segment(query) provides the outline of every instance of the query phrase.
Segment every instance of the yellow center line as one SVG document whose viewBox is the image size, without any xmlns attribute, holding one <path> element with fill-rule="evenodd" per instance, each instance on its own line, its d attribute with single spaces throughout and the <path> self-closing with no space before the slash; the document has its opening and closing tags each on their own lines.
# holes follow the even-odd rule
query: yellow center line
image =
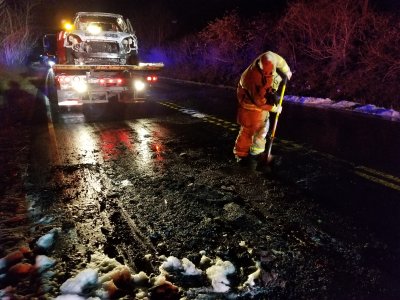
<svg viewBox="0 0 400 300">
<path fill-rule="evenodd" d="M 356 169 L 364 172 L 369 173 L 375 176 L 379 176 L 392 181 L 396 183 L 400 184 L 400 178 L 396 177 L 396 176 L 379 171 L 363 166 L 357 166 Z"/>
<path fill-rule="evenodd" d="M 363 166 L 356 166 L 354 172 L 357 175 L 372 182 L 377 183 L 395 190 L 400 191 L 400 178 L 393 175 L 389 174 Z M 204 121 L 215 125 L 223 127 L 231 131 L 237 131 L 240 125 L 215 117 L 216 116 L 205 115 Z M 294 148 L 303 148 L 303 146 L 294 142 L 282 139 L 278 141 L 284 145 Z M 176 109 L 185 109 L 187 108 L 165 101 L 160 102 L 160 104 Z M 318 152 L 328 158 L 335 159 L 334 155 L 327 154 Z M 351 163 L 348 164 L 352 165 Z"/>
<path fill-rule="evenodd" d="M 395 190 L 400 191 L 400 186 L 396 184 L 389 182 L 384 179 L 379 178 L 369 175 L 369 174 L 357 171 L 355 171 L 355 174 L 359 175 L 359 176 L 364 178 L 370 181 L 377 183 Z"/>
</svg>

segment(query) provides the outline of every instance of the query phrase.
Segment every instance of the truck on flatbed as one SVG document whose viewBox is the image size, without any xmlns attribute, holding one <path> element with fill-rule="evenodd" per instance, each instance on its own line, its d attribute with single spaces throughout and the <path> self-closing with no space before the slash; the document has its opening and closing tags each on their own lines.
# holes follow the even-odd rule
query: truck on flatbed
<svg viewBox="0 0 400 300">
<path fill-rule="evenodd" d="M 43 40 L 46 54 L 55 53 L 51 55 L 47 55 L 49 67 L 46 78 L 46 93 L 48 97 L 51 117 L 53 121 L 58 119 L 60 107 L 83 106 L 83 113 L 90 112 L 93 105 L 108 103 L 117 105 L 135 102 L 145 99 L 148 89 L 158 81 L 158 72 L 164 67 L 163 63 L 147 63 L 139 62 L 137 38 L 128 19 L 124 19 L 121 15 L 97 12 L 77 12 L 73 24 L 66 29 L 55 34 L 46 35 Z M 56 45 L 54 50 L 49 49 L 49 45 Z"/>
</svg>

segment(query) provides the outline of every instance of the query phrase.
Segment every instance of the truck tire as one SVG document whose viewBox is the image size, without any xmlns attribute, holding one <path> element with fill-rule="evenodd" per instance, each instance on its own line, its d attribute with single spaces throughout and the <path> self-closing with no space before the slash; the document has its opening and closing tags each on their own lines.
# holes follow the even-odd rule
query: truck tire
<svg viewBox="0 0 400 300">
<path fill-rule="evenodd" d="M 57 93 L 57 90 L 55 82 L 55 77 L 52 69 L 49 69 L 48 73 L 46 77 L 46 83 L 45 87 L 46 91 L 45 93 L 48 99 L 48 103 L 46 103 L 48 121 L 52 123 L 57 123 L 59 120 L 59 113 L 60 113 L 59 109 Z"/>
</svg>

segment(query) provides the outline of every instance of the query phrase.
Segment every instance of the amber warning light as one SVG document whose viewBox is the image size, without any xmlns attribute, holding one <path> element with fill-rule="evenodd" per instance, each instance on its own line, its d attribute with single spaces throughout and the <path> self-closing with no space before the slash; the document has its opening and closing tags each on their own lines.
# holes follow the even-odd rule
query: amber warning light
<svg viewBox="0 0 400 300">
<path fill-rule="evenodd" d="M 74 29 L 74 25 L 71 23 L 64 20 L 62 21 L 63 27 L 66 31 L 72 31 Z"/>
</svg>

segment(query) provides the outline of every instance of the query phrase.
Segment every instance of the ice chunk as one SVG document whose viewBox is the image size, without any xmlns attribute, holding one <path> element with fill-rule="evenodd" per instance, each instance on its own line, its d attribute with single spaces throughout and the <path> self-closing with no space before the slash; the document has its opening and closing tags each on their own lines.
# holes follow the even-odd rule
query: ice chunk
<svg viewBox="0 0 400 300">
<path fill-rule="evenodd" d="M 35 262 L 35 266 L 39 273 L 40 273 L 52 267 L 56 262 L 55 260 L 48 257 L 44 255 L 38 255 L 36 258 Z"/>
<path fill-rule="evenodd" d="M 82 271 L 75 277 L 71 278 L 66 281 L 61 285 L 60 290 L 62 294 L 82 294 L 84 290 L 85 290 L 91 287 L 95 287 L 97 285 L 98 281 L 98 271 L 93 269 L 87 269 Z"/>
</svg>

